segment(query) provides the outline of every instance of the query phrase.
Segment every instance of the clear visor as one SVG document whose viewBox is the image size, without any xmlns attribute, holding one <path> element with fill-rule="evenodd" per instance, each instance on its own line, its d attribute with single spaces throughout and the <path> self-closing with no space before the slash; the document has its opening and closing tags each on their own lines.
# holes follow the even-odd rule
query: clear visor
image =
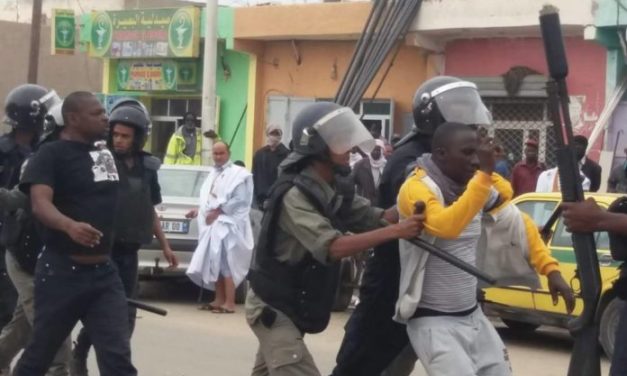
<svg viewBox="0 0 627 376">
<path fill-rule="evenodd" d="M 314 126 L 317 131 L 323 140 L 332 152 L 338 154 L 346 153 L 355 147 L 358 147 L 366 153 L 370 153 L 375 145 L 375 140 L 365 127 L 359 120 L 350 108 L 345 107 L 334 111 L 321 118 Z"/>
<path fill-rule="evenodd" d="M 37 101 L 33 101 L 31 105 L 35 111 L 41 111 L 41 107 L 44 106 L 45 109 L 51 109 L 56 105 L 62 102 L 62 100 L 54 90 L 51 90 Z"/>
<path fill-rule="evenodd" d="M 48 111 L 44 118 L 44 132 L 52 132 L 56 127 L 60 126 L 64 126 L 62 115 L 62 100 L 61 102 L 54 104 Z"/>
<path fill-rule="evenodd" d="M 471 125 L 480 125 L 487 126 L 492 124 L 492 116 L 482 101 L 477 90 L 470 87 L 461 87 L 446 91 L 435 96 L 435 100 L 439 110 L 444 119 L 448 122 L 454 122 Z"/>
</svg>

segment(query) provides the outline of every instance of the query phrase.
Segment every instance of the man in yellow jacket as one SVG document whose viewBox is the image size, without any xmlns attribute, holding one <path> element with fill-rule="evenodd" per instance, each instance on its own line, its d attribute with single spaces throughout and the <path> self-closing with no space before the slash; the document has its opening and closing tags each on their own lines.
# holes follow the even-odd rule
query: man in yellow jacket
<svg viewBox="0 0 627 376">
<path fill-rule="evenodd" d="M 406 324 L 411 344 L 429 375 L 456 375 L 502 376 L 511 374 L 506 348 L 497 333 L 478 307 L 476 278 L 437 258 L 431 257 L 405 242 L 401 242 L 401 276 L 395 320 Z M 511 186 L 493 171 L 495 163 L 492 144 L 486 140 L 479 142 L 477 132 L 466 125 L 457 123 L 444 123 L 435 131 L 432 144 L 433 155 L 425 155 L 418 160 L 418 170 L 403 184 L 398 197 L 398 209 L 401 216 L 413 215 L 415 201 L 425 201 L 425 239 L 468 263 L 475 264 L 477 260 L 477 246 L 482 230 L 481 213 L 497 210 L 507 204 L 512 195 Z M 530 219 L 522 215 L 527 236 L 531 263 L 548 278 L 553 289 L 569 300 L 568 309 L 572 310 L 572 294 L 557 269 L 557 261 L 550 257 Z"/>
<path fill-rule="evenodd" d="M 202 146 L 201 131 L 197 124 L 198 123 L 196 115 L 191 112 L 187 112 L 183 118 L 183 123 L 172 135 L 169 141 L 164 162 L 164 164 L 193 165 L 201 165 L 201 152 Z"/>
</svg>

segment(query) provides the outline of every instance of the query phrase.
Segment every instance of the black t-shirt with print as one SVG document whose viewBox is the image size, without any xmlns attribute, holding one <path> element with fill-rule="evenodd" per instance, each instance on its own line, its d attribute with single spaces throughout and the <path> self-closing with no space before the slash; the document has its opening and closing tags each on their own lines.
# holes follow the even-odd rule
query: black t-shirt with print
<svg viewBox="0 0 627 376">
<path fill-rule="evenodd" d="M 29 162 L 23 175 L 20 188 L 27 193 L 31 185 L 48 185 L 54 190 L 53 203 L 59 211 L 75 221 L 88 223 L 103 233 L 100 244 L 91 249 L 74 242 L 66 233 L 51 229 L 45 229 L 43 237 L 47 249 L 57 252 L 73 254 L 107 254 L 111 252 L 114 219 L 118 197 L 118 184 L 119 178 L 114 158 L 108 149 L 100 150 L 90 145 L 72 141 L 60 140 L 43 145 Z"/>
</svg>

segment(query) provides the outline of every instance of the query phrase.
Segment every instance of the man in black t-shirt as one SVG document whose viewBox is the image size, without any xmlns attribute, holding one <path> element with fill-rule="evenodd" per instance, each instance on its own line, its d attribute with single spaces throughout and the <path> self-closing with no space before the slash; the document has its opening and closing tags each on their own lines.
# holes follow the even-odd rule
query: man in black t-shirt
<svg viewBox="0 0 627 376">
<path fill-rule="evenodd" d="M 65 99 L 62 109 L 65 127 L 59 140 L 42 146 L 26 167 L 20 188 L 30 193 L 33 214 L 45 227 L 43 234 L 45 248 L 38 261 L 35 274 L 35 314 L 32 338 L 13 372 L 17 376 L 37 376 L 45 374 L 58 348 L 80 319 L 89 332 L 98 356 L 99 369 L 102 376 L 135 376 L 137 372 L 131 362 L 128 310 L 122 283 L 110 256 L 113 240 L 115 210 L 118 199 L 118 173 L 115 164 L 105 162 L 113 158 L 108 150 L 94 148 L 94 142 L 104 138 L 108 124 L 104 109 L 95 96 L 86 92 L 74 92 Z"/>
<path fill-rule="evenodd" d="M 114 228 L 115 235 L 112 253 L 112 260 L 115 264 L 122 280 L 127 297 L 134 297 L 138 275 L 138 251 L 142 244 L 151 243 L 154 234 L 162 246 L 164 258 L 171 266 L 177 266 L 178 261 L 162 231 L 159 218 L 153 207 L 161 203 L 161 190 L 159 185 L 157 172 L 160 166 L 159 159 L 142 150 L 148 133 L 150 120 L 141 103 L 127 99 L 112 110 L 109 116 L 110 131 L 106 146 L 113 152 L 120 181 L 120 195 Z M 77 337 L 71 364 L 71 376 L 87 376 L 87 358 L 92 340 L 84 327 Z M 132 334 L 135 325 L 136 309 L 129 307 L 129 329 Z"/>
</svg>

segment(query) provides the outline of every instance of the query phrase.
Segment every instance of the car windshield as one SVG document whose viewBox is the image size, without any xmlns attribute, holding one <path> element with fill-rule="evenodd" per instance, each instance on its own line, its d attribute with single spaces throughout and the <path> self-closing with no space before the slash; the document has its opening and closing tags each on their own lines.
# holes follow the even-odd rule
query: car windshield
<svg viewBox="0 0 627 376">
<path fill-rule="evenodd" d="M 203 183 L 209 172 L 207 171 L 180 169 L 173 169 L 161 168 L 158 173 L 162 196 L 189 198 L 198 198 L 200 195 L 200 190 Z"/>
</svg>

